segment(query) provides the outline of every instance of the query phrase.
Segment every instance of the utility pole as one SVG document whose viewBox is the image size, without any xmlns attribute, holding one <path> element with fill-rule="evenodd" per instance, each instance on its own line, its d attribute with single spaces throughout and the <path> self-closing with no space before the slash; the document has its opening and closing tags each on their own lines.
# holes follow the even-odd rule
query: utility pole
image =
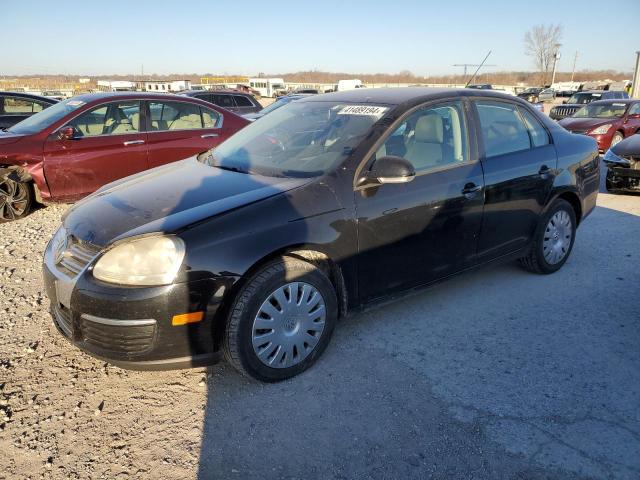
<svg viewBox="0 0 640 480">
<path fill-rule="evenodd" d="M 578 55 L 578 51 L 576 51 L 574 58 L 573 67 L 572 71 L 571 82 L 575 81 L 574 80 L 574 78 L 576 66 Z"/>
<path fill-rule="evenodd" d="M 561 46 L 560 44 L 556 44 L 555 46 L 554 59 L 551 84 L 552 87 L 555 82 L 555 78 L 556 72 L 557 62 L 560 57 L 559 47 Z"/>
<path fill-rule="evenodd" d="M 636 51 L 636 62 L 632 86 L 631 97 L 634 98 L 640 98 L 640 51 Z"/>
</svg>

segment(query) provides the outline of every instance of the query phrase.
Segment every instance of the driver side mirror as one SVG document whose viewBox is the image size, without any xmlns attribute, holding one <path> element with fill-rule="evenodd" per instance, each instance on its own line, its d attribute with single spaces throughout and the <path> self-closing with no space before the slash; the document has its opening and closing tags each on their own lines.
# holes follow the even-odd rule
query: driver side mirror
<svg viewBox="0 0 640 480">
<path fill-rule="evenodd" d="M 408 183 L 414 179 L 416 174 L 414 166 L 407 160 L 401 157 L 393 156 L 385 156 L 376 160 L 367 174 L 361 183 L 372 186 L 386 184 Z"/>
<path fill-rule="evenodd" d="M 60 129 L 58 134 L 60 139 L 63 140 L 71 140 L 73 139 L 75 135 L 75 131 L 73 127 L 71 126 L 66 126 Z"/>
</svg>

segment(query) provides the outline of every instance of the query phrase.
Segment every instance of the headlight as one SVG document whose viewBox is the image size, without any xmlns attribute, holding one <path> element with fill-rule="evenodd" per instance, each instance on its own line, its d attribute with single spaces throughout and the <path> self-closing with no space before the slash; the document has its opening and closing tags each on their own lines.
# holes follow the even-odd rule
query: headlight
<svg viewBox="0 0 640 480">
<path fill-rule="evenodd" d="M 93 277 L 106 282 L 127 285 L 164 285 L 169 284 L 175 279 L 184 258 L 185 250 L 183 240 L 173 236 L 153 236 L 135 239 L 121 243 L 106 252 L 95 265 L 93 271 Z"/>
<path fill-rule="evenodd" d="M 622 158 L 617 155 L 609 148 L 603 157 L 603 161 L 607 164 L 612 166 L 616 166 L 628 168 L 631 166 L 630 162 L 626 159 Z"/>
<path fill-rule="evenodd" d="M 612 126 L 612 124 L 606 124 L 600 126 L 589 132 L 591 134 L 599 135 L 606 134 Z"/>
</svg>

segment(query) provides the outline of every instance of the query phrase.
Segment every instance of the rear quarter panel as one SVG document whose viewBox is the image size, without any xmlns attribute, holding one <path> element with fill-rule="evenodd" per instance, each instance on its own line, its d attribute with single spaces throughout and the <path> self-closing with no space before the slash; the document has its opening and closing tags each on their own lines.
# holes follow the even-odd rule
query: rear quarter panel
<svg viewBox="0 0 640 480">
<path fill-rule="evenodd" d="M 580 200 L 581 208 L 581 220 L 587 217 L 595 207 L 599 188 L 600 179 L 598 145 L 594 139 L 585 135 L 575 134 L 566 131 L 558 126 L 552 133 L 558 157 L 557 172 L 554 182 L 552 194 L 554 198 L 568 191 L 576 193 Z"/>
</svg>

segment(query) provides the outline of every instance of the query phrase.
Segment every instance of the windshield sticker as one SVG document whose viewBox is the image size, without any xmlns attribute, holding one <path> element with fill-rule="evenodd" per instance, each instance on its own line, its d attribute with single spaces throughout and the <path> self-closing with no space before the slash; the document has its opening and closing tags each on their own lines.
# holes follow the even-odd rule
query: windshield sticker
<svg viewBox="0 0 640 480">
<path fill-rule="evenodd" d="M 86 103 L 80 100 L 72 100 L 67 103 L 68 106 L 77 107 L 81 106 L 85 104 Z"/>
<path fill-rule="evenodd" d="M 358 115 L 373 116 L 379 118 L 389 109 L 386 107 L 375 106 L 365 105 L 350 105 L 342 108 L 337 114 L 342 115 Z"/>
</svg>

